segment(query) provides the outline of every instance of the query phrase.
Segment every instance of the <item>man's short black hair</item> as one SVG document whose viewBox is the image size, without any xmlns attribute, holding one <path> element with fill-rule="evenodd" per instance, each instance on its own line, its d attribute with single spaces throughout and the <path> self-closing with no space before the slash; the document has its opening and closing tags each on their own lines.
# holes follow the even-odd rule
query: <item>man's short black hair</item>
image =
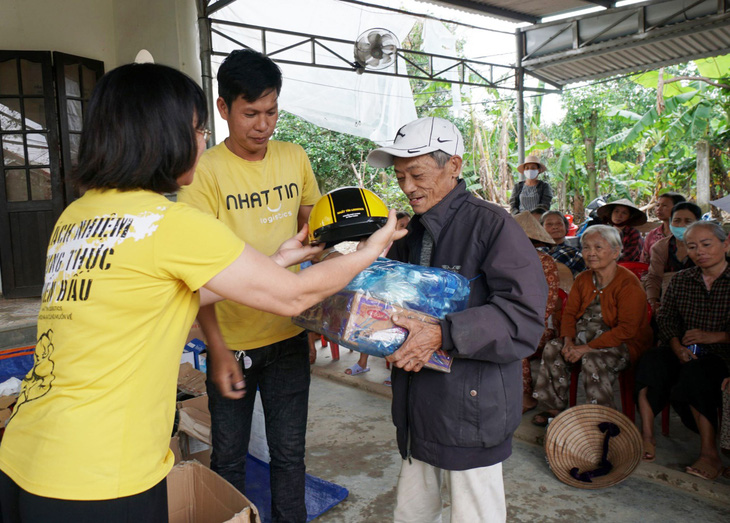
<svg viewBox="0 0 730 523">
<path fill-rule="evenodd" d="M 695 216 L 697 220 L 700 220 L 702 216 L 702 211 L 700 207 L 694 203 L 690 202 L 683 201 L 673 206 L 671 213 L 672 218 L 676 212 L 680 210 L 687 210 L 691 212 Z"/>
<path fill-rule="evenodd" d="M 159 192 L 173 192 L 179 189 L 177 179 L 194 167 L 197 156 L 197 131 L 205 127 L 208 113 L 203 91 L 190 77 L 174 69 L 161 64 L 125 64 L 104 75 L 95 88 L 86 108 L 85 122 L 81 136 L 77 166 L 73 174 L 76 184 L 87 189 L 113 189 L 126 190 L 143 189 Z M 192 125 L 195 120 L 197 129 Z"/>
<path fill-rule="evenodd" d="M 226 57 L 219 69 L 217 76 L 219 95 L 230 109 L 234 100 L 241 96 L 248 102 L 254 102 L 273 89 L 280 95 L 282 84 L 282 74 L 280 69 L 272 60 L 261 53 L 248 49 L 240 49 L 232 52 Z"/>
<path fill-rule="evenodd" d="M 676 192 L 668 191 L 659 195 L 658 198 L 670 198 L 673 202 L 673 206 L 686 201 L 686 197 Z"/>
</svg>

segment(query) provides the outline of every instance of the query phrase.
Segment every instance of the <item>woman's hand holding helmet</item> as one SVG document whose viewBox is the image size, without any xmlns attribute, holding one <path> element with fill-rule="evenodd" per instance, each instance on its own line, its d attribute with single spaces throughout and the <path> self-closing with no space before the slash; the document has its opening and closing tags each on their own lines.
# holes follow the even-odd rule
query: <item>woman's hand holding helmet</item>
<svg viewBox="0 0 730 523">
<path fill-rule="evenodd" d="M 296 235 L 282 243 L 277 250 L 271 257 L 276 263 L 282 267 L 288 267 L 299 264 L 306 261 L 313 261 L 321 252 L 324 248 L 324 244 L 315 245 L 305 244 L 304 243 L 308 235 L 308 225 L 304 224 L 302 228 Z"/>
<path fill-rule="evenodd" d="M 392 242 L 404 237 L 407 233 L 407 229 L 396 230 L 397 219 L 395 210 L 388 211 L 388 219 L 385 225 L 380 228 L 369 237 L 358 244 L 358 250 L 369 249 L 377 252 L 377 256 L 385 255 Z"/>
</svg>

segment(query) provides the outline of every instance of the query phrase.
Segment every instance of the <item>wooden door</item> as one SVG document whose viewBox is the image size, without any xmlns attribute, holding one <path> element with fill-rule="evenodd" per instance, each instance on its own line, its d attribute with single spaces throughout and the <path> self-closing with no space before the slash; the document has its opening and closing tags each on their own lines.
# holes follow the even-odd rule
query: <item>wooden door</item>
<svg viewBox="0 0 730 523">
<path fill-rule="evenodd" d="M 58 52 L 54 52 L 53 56 L 58 104 L 58 110 L 60 127 L 62 170 L 64 177 L 65 205 L 69 204 L 80 195 L 72 183 L 70 174 L 76 163 L 83 121 L 86 113 L 86 107 L 96 83 L 104 73 L 104 62 Z"/>
<path fill-rule="evenodd" d="M 63 209 L 64 199 L 59 153 L 58 126 L 50 52 L 12 51 L 0 51 L 0 264 L 4 297 L 39 296 L 42 288 L 47 244 L 55 221 Z"/>
</svg>

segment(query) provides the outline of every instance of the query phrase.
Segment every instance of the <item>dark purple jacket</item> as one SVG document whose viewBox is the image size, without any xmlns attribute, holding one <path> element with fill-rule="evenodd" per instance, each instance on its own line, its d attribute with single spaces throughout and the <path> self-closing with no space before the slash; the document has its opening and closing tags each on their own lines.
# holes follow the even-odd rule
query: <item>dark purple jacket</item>
<svg viewBox="0 0 730 523">
<path fill-rule="evenodd" d="M 460 273 L 472 281 L 468 308 L 461 312 L 450 314 L 442 322 L 443 346 L 454 358 L 451 374 L 425 369 L 413 374 L 394 367 L 392 379 L 393 393 L 392 413 L 400 452 L 405 460 L 410 456 L 442 469 L 462 470 L 493 465 L 510 456 L 512 434 L 521 421 L 522 379 L 521 360 L 534 353 L 544 328 L 544 315 L 547 298 L 547 286 L 541 264 L 535 249 L 517 222 L 502 208 L 477 198 L 466 191 L 465 184 L 463 179 L 443 200 L 422 215 L 416 215 L 408 225 L 409 234 L 394 244 L 388 254 L 391 259 L 418 264 L 424 228 L 429 231 L 434 240 L 430 266 L 448 269 Z"/>
</svg>

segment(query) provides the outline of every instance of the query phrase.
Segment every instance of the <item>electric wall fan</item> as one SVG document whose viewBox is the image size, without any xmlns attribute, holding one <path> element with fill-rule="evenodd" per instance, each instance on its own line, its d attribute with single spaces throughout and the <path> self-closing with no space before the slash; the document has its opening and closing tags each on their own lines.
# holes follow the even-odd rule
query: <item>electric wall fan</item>
<svg viewBox="0 0 730 523">
<path fill-rule="evenodd" d="M 360 75 L 365 69 L 372 70 L 381 70 L 387 68 L 395 62 L 397 55 L 397 50 L 400 44 L 397 38 L 391 31 L 381 28 L 368 29 L 360 35 L 357 40 L 354 47 L 354 54 L 356 70 Z"/>
</svg>

